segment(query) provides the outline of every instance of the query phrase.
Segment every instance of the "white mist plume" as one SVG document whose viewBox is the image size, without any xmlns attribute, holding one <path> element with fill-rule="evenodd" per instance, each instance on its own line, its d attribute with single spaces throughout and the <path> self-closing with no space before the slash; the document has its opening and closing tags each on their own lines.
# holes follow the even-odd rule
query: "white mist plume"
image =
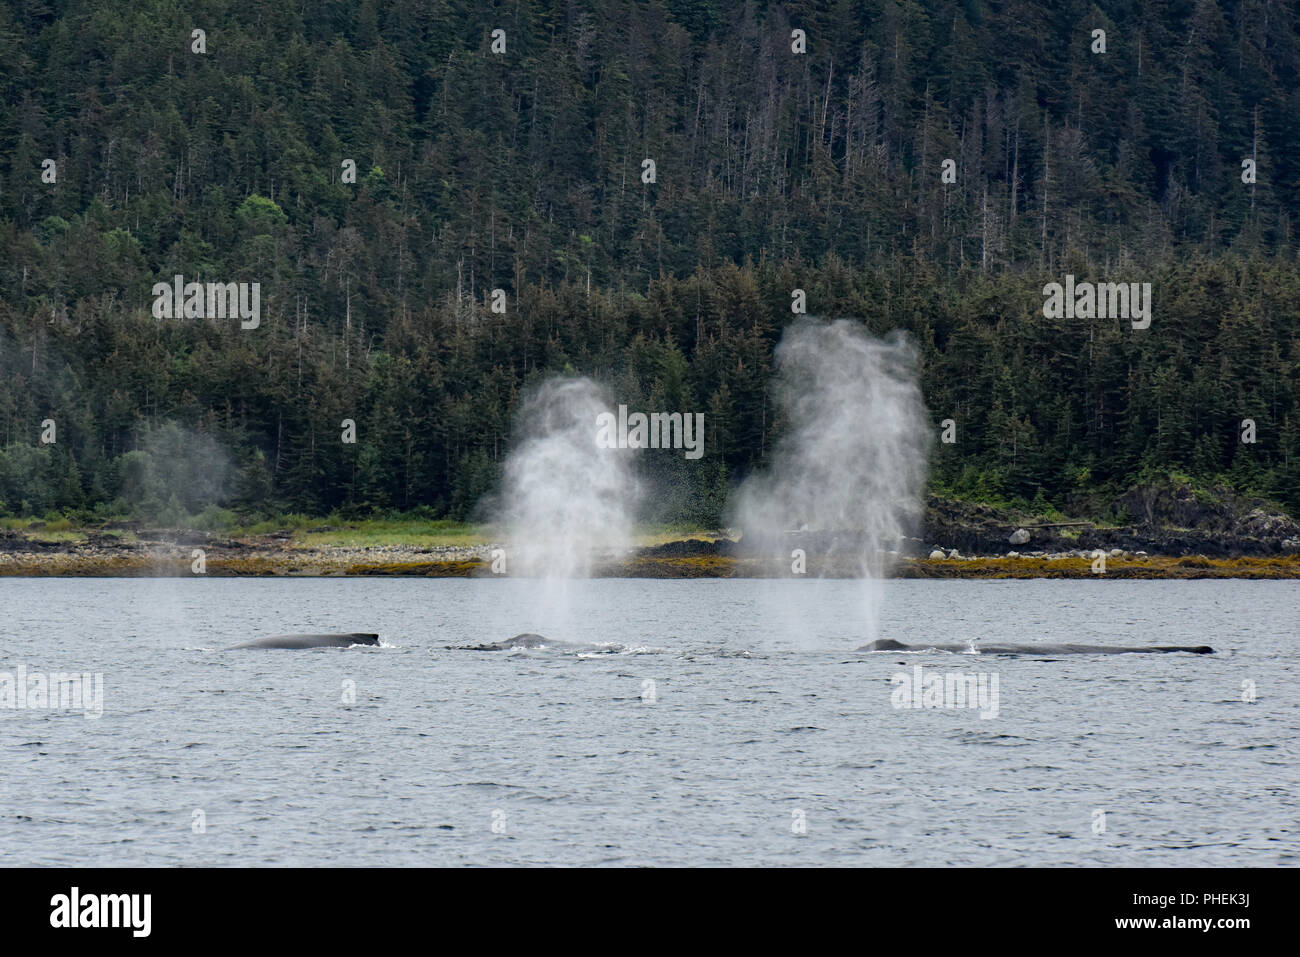
<svg viewBox="0 0 1300 957">
<path fill-rule="evenodd" d="M 854 568 L 869 583 L 865 589 L 867 631 L 875 633 L 877 591 L 871 583 L 887 570 L 893 548 L 914 529 L 921 516 L 933 432 L 918 383 L 917 353 L 904 334 L 896 331 L 883 339 L 873 338 L 860 323 L 843 319 L 828 323 L 806 319 L 786 329 L 776 352 L 776 400 L 787 430 L 776 443 L 768 471 L 753 476 L 741 486 L 732 521 L 744 530 L 746 540 L 764 549 L 782 549 L 786 558 L 794 547 L 806 548 L 810 562 L 826 555 Z M 812 533 L 802 538 L 784 534 L 793 530 Z"/>
<path fill-rule="evenodd" d="M 539 601 L 537 627 L 545 627 L 545 618 L 562 628 L 567 617 L 568 582 L 589 577 L 597 560 L 619 556 L 630 546 L 639 491 L 633 472 L 633 452 L 597 446 L 597 415 L 611 410 L 611 402 L 601 387 L 587 378 L 560 378 L 548 380 L 524 399 L 516 420 L 516 444 L 507 458 L 498 512 L 508 531 L 510 574 L 541 578 L 546 585 Z"/>
</svg>

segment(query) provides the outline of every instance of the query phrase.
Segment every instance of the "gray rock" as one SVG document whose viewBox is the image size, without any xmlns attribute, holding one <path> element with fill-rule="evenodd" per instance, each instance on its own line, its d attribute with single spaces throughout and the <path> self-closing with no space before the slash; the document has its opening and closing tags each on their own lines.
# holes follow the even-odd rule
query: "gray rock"
<svg viewBox="0 0 1300 957">
<path fill-rule="evenodd" d="M 1023 528 L 1019 528 L 1012 533 L 1009 539 L 1009 543 L 1015 545 L 1022 545 L 1028 543 L 1031 537 L 1029 531 Z"/>
</svg>

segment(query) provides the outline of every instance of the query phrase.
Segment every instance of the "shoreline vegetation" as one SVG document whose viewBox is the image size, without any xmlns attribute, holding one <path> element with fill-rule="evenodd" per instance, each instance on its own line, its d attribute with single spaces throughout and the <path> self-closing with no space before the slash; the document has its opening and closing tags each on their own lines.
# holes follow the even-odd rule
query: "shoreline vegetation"
<svg viewBox="0 0 1300 957">
<path fill-rule="evenodd" d="M 210 507 L 245 512 L 412 512 L 466 520 L 501 481 L 521 438 L 514 427 L 522 399 L 551 379 L 590 377 L 633 414 L 689 413 L 694 448 L 640 450 L 635 463 L 653 522 L 723 524 L 729 492 L 772 465 L 771 452 L 802 423 L 782 410 L 776 351 L 794 324 L 846 321 L 872 337 L 905 336 L 915 350 L 928 427 L 904 433 L 931 442 L 930 487 L 958 498 L 1025 500 L 1091 517 L 1161 472 L 1267 497 L 1300 516 L 1300 121 L 1300 19 L 1284 8 L 1188 2 L 1114 5 L 1110 53 L 1085 52 L 1093 14 L 1052 15 L 1036 4 L 847 3 L 753 4 L 736 0 L 509 4 L 509 51 L 496 48 L 468 3 L 331 3 L 309 18 L 295 5 L 206 2 L 211 55 L 183 45 L 194 25 L 175 3 L 0 3 L 0 81 L 8 107 L 0 120 L 0 514 L 126 513 L 169 527 Z M 791 49 L 792 15 L 808 44 Z"/>
<path fill-rule="evenodd" d="M 494 538 L 490 526 L 423 520 L 373 520 L 342 523 L 289 517 L 277 528 L 272 523 L 218 531 L 151 528 L 135 520 L 74 527 L 68 520 L 50 522 L 9 519 L 0 524 L 0 577 L 310 577 L 355 576 L 493 577 L 493 552 L 510 546 Z M 880 556 L 888 578 L 1030 579 L 1035 578 L 1198 579 L 1207 578 L 1300 579 L 1300 543 L 1247 539 L 1232 540 L 1182 529 L 1103 528 L 1090 522 L 1029 523 L 1031 542 L 1015 547 L 995 544 L 1009 524 L 993 521 L 982 527 L 968 521 L 949 538 L 977 542 L 969 554 L 957 548 L 932 548 L 922 539 L 910 539 L 902 555 Z M 860 552 L 850 547 L 839 552 L 820 535 L 793 532 L 761 549 L 747 549 L 738 530 L 648 526 L 638 531 L 633 548 L 623 556 L 594 558 L 592 577 L 663 578 L 859 578 Z M 806 551 L 806 572 L 795 575 L 788 554 L 797 547 Z M 932 500 L 926 533 L 943 526 Z M 1163 553 L 1155 544 L 1162 540 L 1181 546 Z M 1207 548 L 1191 554 L 1183 546 L 1189 541 Z M 1099 572 L 1098 553 L 1105 553 L 1105 565 Z"/>
</svg>

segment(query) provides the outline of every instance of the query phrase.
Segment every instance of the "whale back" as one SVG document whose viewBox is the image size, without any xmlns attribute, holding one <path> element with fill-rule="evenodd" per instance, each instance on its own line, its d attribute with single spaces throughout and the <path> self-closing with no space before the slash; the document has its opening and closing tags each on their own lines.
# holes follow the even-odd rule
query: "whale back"
<svg viewBox="0 0 1300 957">
<path fill-rule="evenodd" d="M 1151 653 L 1172 653 L 1213 654 L 1215 649 L 1205 645 L 1193 646 L 1155 645 L 1145 646 L 1112 646 L 1068 643 L 1013 644 L 990 643 L 976 648 L 982 654 L 1025 655 L 1112 654 Z M 891 639 L 879 639 L 857 649 L 861 651 L 941 651 L 961 653 L 971 651 L 971 643 L 924 643 L 910 645 Z"/>
<path fill-rule="evenodd" d="M 348 633 L 326 634 L 304 633 L 270 636 L 234 646 L 232 649 L 251 649 L 255 648 L 274 649 L 300 649 L 329 647 L 344 648 L 354 645 L 377 646 L 380 640 L 377 633 Z"/>
<path fill-rule="evenodd" d="M 533 633 L 522 633 L 511 638 L 499 641 L 476 645 L 464 646 L 447 646 L 451 648 L 458 648 L 462 650 L 489 651 L 503 651 L 518 648 L 532 649 L 537 648 L 544 648 L 558 644 L 564 644 L 551 641 L 540 635 Z"/>
<path fill-rule="evenodd" d="M 898 641 L 891 639 L 880 639 L 870 643 L 859 650 L 883 651 L 906 650 L 910 650 L 910 646 Z"/>
<path fill-rule="evenodd" d="M 551 643 L 545 637 L 532 633 L 522 633 L 501 643 L 506 648 L 512 648 L 516 647 L 531 648 L 543 647 Z"/>
</svg>

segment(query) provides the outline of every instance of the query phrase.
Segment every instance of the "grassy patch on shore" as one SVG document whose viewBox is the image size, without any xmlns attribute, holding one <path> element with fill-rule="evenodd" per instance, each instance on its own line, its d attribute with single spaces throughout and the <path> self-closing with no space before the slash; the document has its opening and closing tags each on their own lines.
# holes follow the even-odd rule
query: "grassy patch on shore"
<svg viewBox="0 0 1300 957">
<path fill-rule="evenodd" d="M 501 540 L 502 530 L 489 526 L 452 521 L 400 518 L 396 519 L 374 519 L 336 524 L 322 520 L 319 526 L 299 528 L 294 536 L 295 540 L 309 546 L 329 546 L 334 545 L 356 547 L 382 546 L 449 547 L 471 547 L 485 545 Z M 713 541 L 726 536 L 725 530 L 682 526 L 649 525 L 638 527 L 633 534 L 633 543 L 640 548 L 690 539 Z"/>
<path fill-rule="evenodd" d="M 140 539 L 137 529 L 152 539 L 155 532 L 204 532 L 219 538 L 240 539 L 283 539 L 287 533 L 292 543 L 313 548 L 343 547 L 360 548 L 384 546 L 422 548 L 445 547 L 470 548 L 500 541 L 503 531 L 490 525 L 430 518 L 415 514 L 355 519 L 334 514 L 316 517 L 290 513 L 256 521 L 241 521 L 233 512 L 214 510 L 177 526 L 127 519 L 88 521 L 66 516 L 50 516 L 46 519 L 7 517 L 0 518 L 0 530 L 18 533 L 29 540 L 50 543 L 74 543 L 87 541 L 93 536 L 109 536 L 128 543 Z M 658 524 L 638 526 L 633 533 L 633 545 L 647 547 L 691 539 L 713 541 L 727 536 L 727 530 Z"/>
<path fill-rule="evenodd" d="M 440 546 L 467 547 L 488 544 L 492 541 L 489 528 L 446 520 L 400 520 L 369 520 L 339 525 L 329 525 L 323 522 L 319 527 L 301 529 L 294 535 L 295 540 L 305 545 L 320 547 L 337 546 L 360 547 L 387 546 L 408 546 L 429 547 Z"/>
</svg>

